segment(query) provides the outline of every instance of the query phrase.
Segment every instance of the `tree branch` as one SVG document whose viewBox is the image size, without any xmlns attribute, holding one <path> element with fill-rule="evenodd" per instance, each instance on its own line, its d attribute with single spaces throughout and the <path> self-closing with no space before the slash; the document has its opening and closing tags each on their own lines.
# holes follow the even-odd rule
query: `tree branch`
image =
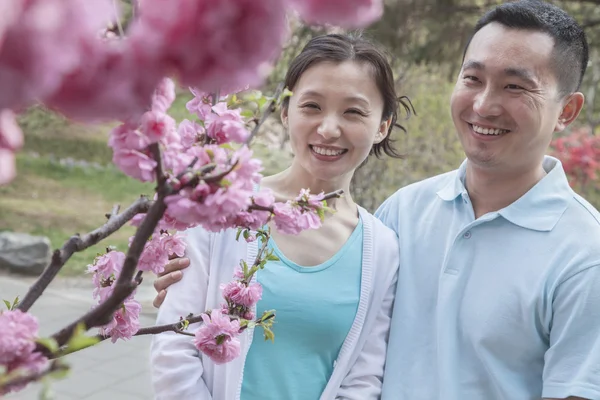
<svg viewBox="0 0 600 400">
<path fill-rule="evenodd" d="M 114 213 L 118 208 L 114 208 L 107 222 L 101 227 L 80 237 L 79 235 L 72 236 L 61 248 L 54 251 L 50 265 L 46 268 L 37 280 L 31 287 L 25 297 L 19 302 L 18 309 L 24 312 L 28 311 L 34 303 L 41 295 L 60 270 L 73 254 L 98 243 L 118 230 L 137 214 L 147 212 L 150 206 L 151 202 L 147 197 L 142 196 L 124 211 L 120 214 Z"/>
<path fill-rule="evenodd" d="M 260 128 L 271 114 L 276 111 L 276 104 L 284 89 L 284 84 L 280 83 L 277 87 L 273 96 L 273 100 L 269 103 L 259 121 L 253 129 L 250 135 L 246 141 L 246 144 L 250 144 L 253 139 L 257 134 Z"/>
</svg>

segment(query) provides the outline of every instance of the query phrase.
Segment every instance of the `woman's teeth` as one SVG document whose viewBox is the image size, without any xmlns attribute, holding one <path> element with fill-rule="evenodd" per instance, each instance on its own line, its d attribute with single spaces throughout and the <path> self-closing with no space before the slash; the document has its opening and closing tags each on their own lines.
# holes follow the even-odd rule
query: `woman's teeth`
<svg viewBox="0 0 600 400">
<path fill-rule="evenodd" d="M 315 146 L 311 146 L 312 150 L 316 153 L 322 155 L 331 156 L 335 156 L 343 154 L 346 150 L 333 150 Z"/>
</svg>

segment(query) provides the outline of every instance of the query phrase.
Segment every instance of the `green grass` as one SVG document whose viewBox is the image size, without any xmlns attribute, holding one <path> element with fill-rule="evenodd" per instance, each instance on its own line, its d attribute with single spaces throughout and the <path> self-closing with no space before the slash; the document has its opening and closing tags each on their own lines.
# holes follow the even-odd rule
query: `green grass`
<svg viewBox="0 0 600 400">
<path fill-rule="evenodd" d="M 16 179 L 8 185 L 0 187 L 0 229 L 46 236 L 50 239 L 53 248 L 59 248 L 72 235 L 76 233 L 84 234 L 102 225 L 106 220 L 104 215 L 111 210 L 114 204 L 120 204 L 124 209 L 141 194 L 153 194 L 152 185 L 140 183 L 124 175 L 111 166 L 100 170 L 91 168 L 69 167 L 63 166 L 46 158 L 32 158 L 21 154 L 17 160 L 18 174 Z M 129 237 L 133 235 L 134 227 L 126 226 L 99 244 L 74 255 L 60 272 L 64 275 L 79 274 L 93 259 L 98 252 L 102 252 L 106 246 L 113 245 L 122 250 L 126 250 Z"/>
</svg>

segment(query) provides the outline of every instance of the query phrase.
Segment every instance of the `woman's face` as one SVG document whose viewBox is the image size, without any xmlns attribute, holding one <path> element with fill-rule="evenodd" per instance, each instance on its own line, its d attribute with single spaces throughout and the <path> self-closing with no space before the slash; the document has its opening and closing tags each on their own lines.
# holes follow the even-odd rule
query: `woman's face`
<svg viewBox="0 0 600 400">
<path fill-rule="evenodd" d="M 292 149 L 295 156 L 294 163 L 298 163 L 308 174 L 317 179 L 327 181 L 351 177 L 357 167 L 365 160 L 374 144 L 382 141 L 387 134 L 390 121 L 382 121 L 383 107 L 383 97 L 376 84 L 371 65 L 352 61 L 338 62 L 320 62 L 307 69 L 296 83 L 287 108 L 282 110 L 282 121 L 289 131 Z"/>
</svg>

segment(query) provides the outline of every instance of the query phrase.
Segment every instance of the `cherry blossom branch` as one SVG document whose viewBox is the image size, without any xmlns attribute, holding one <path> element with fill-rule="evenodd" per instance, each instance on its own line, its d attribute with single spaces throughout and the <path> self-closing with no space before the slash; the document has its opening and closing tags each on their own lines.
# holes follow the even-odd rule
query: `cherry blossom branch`
<svg viewBox="0 0 600 400">
<path fill-rule="evenodd" d="M 151 202 L 146 196 L 142 196 L 120 214 L 118 214 L 118 206 L 115 206 L 106 223 L 102 226 L 86 234 L 82 237 L 77 234 L 71 237 L 61 248 L 54 251 L 50 265 L 48 265 L 38 279 L 30 288 L 28 292 L 20 302 L 17 308 L 23 312 L 27 312 L 44 291 L 60 270 L 73 254 L 84 250 L 98 243 L 118 230 L 129 221 L 137 214 L 147 212 L 150 207 Z"/>
<path fill-rule="evenodd" d="M 274 212 L 274 211 L 273 207 L 265 206 L 258 205 L 253 203 L 248 207 L 248 211 L 261 211 Z M 345 192 L 341 189 L 338 190 L 333 192 L 328 193 L 323 196 L 323 200 L 328 200 L 341 197 L 343 194 Z"/>
<path fill-rule="evenodd" d="M 260 128 L 265 122 L 272 113 L 276 111 L 276 107 L 278 100 L 282 93 L 284 89 L 284 84 L 280 83 L 277 87 L 274 93 L 273 98 L 265 110 L 260 119 L 256 125 L 253 129 L 250 135 L 246 141 L 246 144 L 250 144 L 253 139 L 257 134 Z"/>
<path fill-rule="evenodd" d="M 140 273 L 134 281 L 134 273 L 137 267 L 140 256 L 144 249 L 146 242 L 153 233 L 159 221 L 164 214 L 166 207 L 164 200 L 169 191 L 168 184 L 162 173 L 162 160 L 159 146 L 155 143 L 149 147 L 157 163 L 157 179 L 160 183 L 157 189 L 157 198 L 148 211 L 137 231 L 127 253 L 122 270 L 111 294 L 105 301 L 52 336 L 59 347 L 63 346 L 69 339 L 78 325 L 83 323 L 85 330 L 107 324 L 111 319 L 114 312 L 136 288 L 141 280 Z M 37 348 L 41 351 L 45 351 L 43 347 Z"/>
</svg>

